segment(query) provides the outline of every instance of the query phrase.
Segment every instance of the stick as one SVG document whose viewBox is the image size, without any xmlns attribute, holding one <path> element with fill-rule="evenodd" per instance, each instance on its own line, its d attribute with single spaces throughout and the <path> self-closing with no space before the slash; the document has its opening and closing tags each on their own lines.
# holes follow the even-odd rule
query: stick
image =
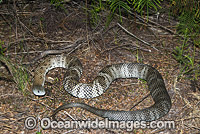
<svg viewBox="0 0 200 134">
<path fill-rule="evenodd" d="M 43 42 L 44 42 L 44 41 L 48 43 L 72 43 L 72 41 L 68 41 L 62 40 L 56 41 L 45 38 L 22 38 L 20 39 L 19 39 L 13 42 L 8 43 L 11 44 L 15 44 L 19 43 L 23 41 L 31 41 L 35 42 L 33 41 L 38 42 L 36 41 L 40 42 L 38 41 Z"/>
<path fill-rule="evenodd" d="M 64 49 L 54 50 L 47 50 L 43 52 L 37 57 L 32 60 L 30 60 L 32 61 L 26 64 L 32 64 L 39 60 L 40 59 L 50 54 L 61 54 L 67 52 L 68 52 L 68 56 L 70 54 L 81 46 L 84 41 L 85 43 L 86 39 L 84 38 L 80 38 L 76 40 L 75 43 L 72 44 L 67 46 L 67 47 L 62 48 Z M 68 49 L 71 48 L 70 50 Z"/>
<path fill-rule="evenodd" d="M 128 34 L 140 41 L 146 45 L 147 45 L 153 48 L 158 51 L 159 51 L 159 50 L 155 48 L 155 47 L 151 45 L 147 42 L 139 38 L 130 32 L 118 23 L 117 24 L 118 26 Z"/>
<path fill-rule="evenodd" d="M 185 38 L 183 36 L 170 29 L 159 24 L 148 19 L 148 22 L 159 27 L 164 30 L 165 30 L 170 33 L 174 35 L 176 35 L 182 38 Z M 136 14 L 135 14 L 130 11 L 128 12 L 133 15 L 139 20 L 148 25 L 150 25 L 145 21 L 146 20 L 142 18 Z M 190 43 L 193 43 L 191 42 L 193 41 L 189 40 Z"/>
</svg>

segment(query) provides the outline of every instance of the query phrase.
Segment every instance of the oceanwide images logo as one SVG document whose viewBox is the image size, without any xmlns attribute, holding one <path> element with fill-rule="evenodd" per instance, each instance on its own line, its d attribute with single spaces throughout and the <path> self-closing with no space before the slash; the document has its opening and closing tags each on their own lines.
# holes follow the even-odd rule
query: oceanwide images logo
<svg viewBox="0 0 200 134">
<path fill-rule="evenodd" d="M 114 129 L 126 129 L 127 131 L 131 131 L 134 129 L 140 128 L 143 129 L 149 128 L 153 129 L 158 128 L 174 129 L 175 128 L 175 124 L 174 121 L 154 121 L 150 122 L 142 121 L 111 121 L 106 118 L 104 120 L 100 120 L 96 118 L 95 120 L 91 120 L 89 119 L 85 120 L 67 121 L 51 121 L 50 118 L 44 118 L 40 120 L 37 121 L 35 117 L 31 116 L 29 117 L 27 117 L 25 121 L 25 127 L 28 129 L 32 129 L 36 128 L 37 125 L 40 125 L 41 128 L 46 129 L 109 129 L 107 128 Z"/>
</svg>

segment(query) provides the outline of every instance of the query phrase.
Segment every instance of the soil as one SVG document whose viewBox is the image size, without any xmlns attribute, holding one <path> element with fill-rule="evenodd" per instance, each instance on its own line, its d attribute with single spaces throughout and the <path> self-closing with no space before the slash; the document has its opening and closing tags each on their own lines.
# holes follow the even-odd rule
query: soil
<svg viewBox="0 0 200 134">
<path fill-rule="evenodd" d="M 179 63 L 173 58 L 172 53 L 175 47 L 180 45 L 180 37 L 171 33 L 157 25 L 153 25 L 149 23 L 145 24 L 134 17 L 129 15 L 123 16 L 121 25 L 128 31 L 151 45 L 150 46 L 140 41 L 128 34 L 118 25 L 119 21 L 119 16 L 115 16 L 108 27 L 106 29 L 106 20 L 108 13 L 106 10 L 99 13 L 99 19 L 95 24 L 91 23 L 92 19 L 84 9 L 85 3 L 75 1 L 63 4 L 64 8 L 54 6 L 46 1 L 21 1 L 8 4 L 0 4 L 0 38 L 3 48 L 6 48 L 4 55 L 9 58 L 13 66 L 23 66 L 26 70 L 29 77 L 26 86 L 23 90 L 19 90 L 18 85 L 8 76 L 12 76 L 7 67 L 2 62 L 0 69 L 6 76 L 0 79 L 0 129 L 2 134 L 13 133 L 27 134 L 39 132 L 44 133 L 161 133 L 166 133 L 170 134 L 179 133 L 196 133 L 200 132 L 200 92 L 198 88 L 200 87 L 199 76 L 195 85 L 188 77 L 195 77 L 185 75 L 178 78 L 180 71 Z M 82 99 L 76 98 L 68 94 L 64 89 L 62 84 L 64 77 L 65 69 L 61 68 L 56 68 L 47 73 L 45 86 L 49 94 L 42 97 L 38 97 L 33 94 L 31 88 L 34 74 L 34 70 L 42 59 L 42 57 L 49 54 L 49 52 L 58 53 L 63 53 L 78 57 L 83 65 L 83 73 L 80 81 L 84 83 L 89 83 L 95 78 L 100 70 L 107 65 L 126 62 L 136 62 L 148 64 L 156 68 L 162 75 L 168 92 L 172 101 L 172 107 L 169 113 L 159 120 L 162 121 L 175 121 L 175 129 L 161 128 L 163 129 L 134 129 L 130 131 L 123 129 L 46 129 L 42 129 L 39 123 L 34 129 L 30 130 L 25 127 L 25 120 L 31 116 L 35 117 L 38 121 L 46 117 L 50 117 L 54 110 L 61 105 L 65 103 L 76 102 L 82 102 L 101 109 L 118 110 L 129 110 L 138 102 L 149 94 L 148 88 L 144 81 L 133 79 L 120 79 L 113 82 L 108 90 L 102 95 L 96 98 L 88 99 Z M 101 120 L 103 119 L 85 110 L 78 108 L 72 108 L 60 111 L 57 116 L 57 120 L 92 120 L 97 119 Z M 149 20 L 161 25 L 175 32 L 177 22 L 173 19 L 169 19 L 168 13 L 162 13 L 158 21 L 155 15 L 150 15 Z M 149 97 L 133 108 L 132 110 L 147 108 L 153 104 L 153 98 Z M 198 58 L 200 53 L 196 53 Z M 199 47 L 196 51 L 199 52 Z"/>
</svg>

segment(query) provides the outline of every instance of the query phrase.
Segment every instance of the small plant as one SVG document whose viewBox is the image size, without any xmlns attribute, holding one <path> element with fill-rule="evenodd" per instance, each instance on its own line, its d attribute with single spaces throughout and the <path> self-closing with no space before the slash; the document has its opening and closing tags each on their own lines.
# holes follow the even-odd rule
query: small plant
<svg viewBox="0 0 200 134">
<path fill-rule="evenodd" d="M 70 0 L 51 0 L 50 3 L 58 9 L 65 10 L 63 11 L 67 13 L 68 12 L 66 8 L 64 6 L 65 1 L 66 2 L 70 2 Z M 41 21 L 42 21 L 42 20 L 41 19 Z"/>
<path fill-rule="evenodd" d="M 9 71 L 11 74 L 15 83 L 16 83 L 19 90 L 22 90 L 22 92 L 25 96 L 27 94 L 26 90 L 29 83 L 28 79 L 29 81 L 27 70 L 26 72 L 25 68 L 17 64 L 13 64 L 9 59 L 2 55 L 0 55 L 0 61 L 4 63 L 7 67 L 9 70 Z"/>
<path fill-rule="evenodd" d="M 5 55 L 6 48 L 3 47 L 4 43 L 4 42 L 0 40 L 0 55 Z"/>
<path fill-rule="evenodd" d="M 57 7 L 59 7 L 63 6 L 62 3 L 64 0 L 51 0 L 51 2 L 49 2 Z"/>
<path fill-rule="evenodd" d="M 132 3 L 134 5 L 134 9 L 139 13 L 141 13 L 146 10 L 147 15 L 147 19 L 149 15 L 149 9 L 152 8 L 156 11 L 159 9 L 157 7 L 161 8 L 160 3 L 160 1 L 164 1 L 162 0 L 130 0 L 132 1 L 128 3 Z"/>
<path fill-rule="evenodd" d="M 128 4 L 128 2 L 131 3 L 128 1 L 125 1 L 127 2 L 120 0 L 112 0 L 109 2 L 110 6 L 110 10 L 113 15 L 118 9 L 118 12 L 120 16 L 120 22 L 122 22 L 122 17 L 121 10 L 124 9 L 126 11 L 130 11 L 131 8 Z"/>
<path fill-rule="evenodd" d="M 91 21 L 92 26 L 96 26 L 98 23 L 100 17 L 99 16 L 100 11 L 101 12 L 103 8 L 102 4 L 102 0 L 99 0 L 99 2 L 93 1 L 92 1 L 91 5 L 92 9 L 90 11 L 91 18 L 90 23 Z"/>
<path fill-rule="evenodd" d="M 144 12 L 148 13 L 147 14 L 147 18 L 148 20 L 149 10 L 151 8 L 152 8 L 157 11 L 158 9 L 157 7 L 161 8 L 160 4 L 161 3 L 159 2 L 163 0 L 107 0 L 103 2 L 102 0 L 96 1 L 93 0 L 92 3 L 92 8 L 91 12 L 90 12 L 94 22 L 99 19 L 98 17 L 98 13 L 104 9 L 109 9 L 110 13 L 107 18 L 106 26 L 108 27 L 113 18 L 114 14 L 118 14 L 120 19 L 120 22 L 122 22 L 122 12 L 126 12 L 128 13 L 132 10 L 142 14 Z"/>
<path fill-rule="evenodd" d="M 197 80 L 197 79 L 200 75 L 200 71 L 199 69 L 200 65 L 197 63 L 200 62 L 195 60 L 196 47 L 200 47 L 200 13 L 200 7 L 199 2 L 198 0 L 188 1 L 176 0 L 172 0 L 171 9 L 172 15 L 178 17 L 179 21 L 179 23 L 177 26 L 177 32 L 181 35 L 183 35 L 184 39 L 182 40 L 182 44 L 174 49 L 173 56 L 177 61 L 179 64 L 181 70 L 180 74 L 178 78 L 182 75 L 186 74 L 190 75 L 194 75 L 193 80 Z M 193 41 L 194 45 L 190 42 Z M 193 51 L 192 49 L 193 46 Z"/>
<path fill-rule="evenodd" d="M 179 21 L 179 24 L 177 26 L 177 32 L 180 34 L 184 34 L 186 29 L 187 28 L 190 38 L 194 42 L 196 46 L 200 46 L 200 27 L 200 5 L 199 0 L 195 0 L 189 1 L 191 0 L 186 1 L 178 0 L 172 0 L 171 9 L 172 15 L 178 17 Z"/>
<path fill-rule="evenodd" d="M 190 46 L 188 42 L 189 40 L 188 33 L 188 29 L 186 28 L 183 41 L 182 41 L 183 43 L 179 46 L 178 46 L 174 49 L 173 54 L 172 54 L 175 59 L 176 59 L 179 64 L 181 70 L 179 75 L 178 78 L 181 78 L 179 77 L 185 74 L 192 75 L 194 74 L 195 77 L 191 79 L 197 80 L 197 77 L 200 76 L 200 72 L 199 68 L 200 66 L 199 64 L 195 64 L 195 47 L 194 45 L 194 50 L 190 50 Z M 194 52 L 191 55 L 190 51 Z"/>
</svg>

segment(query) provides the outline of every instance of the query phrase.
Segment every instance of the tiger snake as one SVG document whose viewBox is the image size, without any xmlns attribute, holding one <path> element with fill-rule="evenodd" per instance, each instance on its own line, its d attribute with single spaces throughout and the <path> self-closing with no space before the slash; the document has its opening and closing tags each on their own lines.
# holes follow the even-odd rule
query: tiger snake
<svg viewBox="0 0 200 134">
<path fill-rule="evenodd" d="M 77 57 L 62 55 L 52 55 L 46 57 L 39 65 L 35 70 L 33 85 L 32 89 L 34 94 L 38 96 L 42 96 L 46 94 L 45 93 L 44 85 L 46 73 L 51 69 L 59 67 L 66 68 L 66 72 L 64 78 L 64 89 L 70 94 L 75 97 L 82 98 L 92 98 L 97 97 L 104 93 L 109 87 L 111 83 L 115 80 L 119 78 L 137 78 L 145 80 L 147 82 L 148 88 L 153 99 L 154 103 L 153 105 L 147 108 L 141 110 L 129 111 L 120 111 L 100 109 L 90 106 L 84 103 L 72 103 L 64 104 L 55 110 L 52 116 L 55 117 L 56 113 L 57 113 L 61 110 L 68 108 L 77 107 L 82 108 L 92 113 L 104 118 L 108 118 L 109 120 L 126 121 L 151 121 L 156 120 L 162 117 L 168 113 L 171 107 L 171 100 L 165 86 L 164 81 L 160 73 L 156 69 L 151 66 L 146 64 L 136 63 L 124 63 L 108 65 L 101 70 L 96 77 L 92 82 L 87 84 L 79 82 L 82 72 L 82 65 Z"/>
</svg>

